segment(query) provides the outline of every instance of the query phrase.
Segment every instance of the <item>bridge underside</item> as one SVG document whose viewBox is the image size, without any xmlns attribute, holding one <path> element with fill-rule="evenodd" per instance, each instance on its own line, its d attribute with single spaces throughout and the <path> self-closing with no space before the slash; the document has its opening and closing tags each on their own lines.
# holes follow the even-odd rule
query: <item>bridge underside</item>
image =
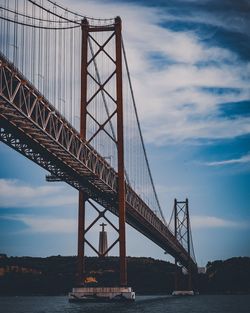
<svg viewBox="0 0 250 313">
<path fill-rule="evenodd" d="M 78 190 L 83 190 L 87 196 L 118 216 L 117 176 L 114 171 L 91 146 L 80 140 L 78 134 L 53 107 L 11 64 L 0 55 L 0 139 L 6 144 L 56 176 Z M 137 195 L 130 186 L 126 185 L 126 222 L 158 245 L 165 251 L 177 259 L 183 265 L 187 267 L 191 264 L 192 268 L 196 271 L 196 265 L 187 252 L 163 223 Z"/>
<path fill-rule="evenodd" d="M 118 210 L 117 199 L 111 199 L 108 194 L 106 197 L 100 190 L 93 188 L 86 178 L 80 177 L 70 167 L 59 161 L 57 157 L 39 144 L 35 139 L 25 134 L 22 130 L 6 120 L 1 113 L 0 116 L 1 117 L 0 124 L 0 140 L 12 148 L 40 166 L 78 190 L 82 190 L 92 199 L 110 211 L 118 217 Z M 178 259 L 180 258 L 173 249 L 171 249 L 165 239 L 159 232 L 152 230 L 151 224 L 146 222 L 144 218 L 134 210 L 131 206 L 127 204 L 126 209 L 126 221 L 127 223 L 161 247 L 165 251 Z M 186 266 L 189 264 L 180 260 Z"/>
</svg>

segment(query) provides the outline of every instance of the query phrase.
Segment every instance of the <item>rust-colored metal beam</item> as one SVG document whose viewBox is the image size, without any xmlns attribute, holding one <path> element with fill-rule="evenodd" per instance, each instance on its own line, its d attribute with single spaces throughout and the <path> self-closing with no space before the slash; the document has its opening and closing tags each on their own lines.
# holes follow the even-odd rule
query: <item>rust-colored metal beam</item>
<svg viewBox="0 0 250 313">
<path fill-rule="evenodd" d="M 81 54 L 81 91 L 80 118 L 80 134 L 81 138 L 85 140 L 86 138 L 86 126 L 87 104 L 87 74 L 88 52 L 88 31 L 89 25 L 87 20 L 86 18 L 82 20 L 81 29 L 82 33 Z"/>
<path fill-rule="evenodd" d="M 174 233 L 176 240 L 177 238 L 177 199 L 174 199 Z M 177 261 L 176 256 L 175 259 L 175 271 L 174 286 L 175 290 L 178 290 L 179 284 L 179 277 Z"/>
<path fill-rule="evenodd" d="M 85 202 L 84 193 L 81 189 L 79 192 L 78 209 L 78 250 L 77 279 L 77 284 L 81 285 L 84 281 L 85 266 L 84 265 L 84 238 L 85 218 Z"/>
<path fill-rule="evenodd" d="M 118 174 L 94 148 L 81 138 L 79 134 L 65 119 L 41 94 L 0 52 L 0 140 L 64 181 L 79 190 L 83 190 L 86 195 L 119 217 L 117 201 L 118 193 Z M 197 266 L 180 243 L 168 228 L 151 210 L 148 206 L 130 186 L 126 183 L 126 220 L 129 224 L 170 254 L 177 258 L 178 262 L 187 267 L 190 261 L 193 273 Z M 31 96 L 31 101 L 26 103 L 21 95 L 28 92 Z M 27 81 L 26 85 L 20 84 L 23 79 Z M 11 81 L 5 77 L 12 77 Z"/>
<path fill-rule="evenodd" d="M 187 251 L 189 256 L 188 273 L 188 290 L 192 290 L 193 289 L 192 278 L 192 270 L 190 260 L 191 255 L 190 246 L 190 225 L 189 208 L 189 203 L 187 198 L 186 200 L 186 210 L 187 228 L 187 237 L 188 251 Z"/>
<path fill-rule="evenodd" d="M 115 30 L 116 38 L 115 36 L 116 54 L 116 81 L 117 103 L 117 137 L 118 141 L 117 145 L 118 151 L 118 194 L 119 216 L 119 240 L 120 262 L 120 286 L 127 286 L 127 274 L 126 251 L 126 239 L 125 226 L 126 222 L 125 189 L 125 180 L 124 157 L 124 145 L 123 122 L 123 104 L 122 81 L 122 54 L 121 23 L 121 18 L 116 16 L 115 23 Z"/>
<path fill-rule="evenodd" d="M 87 100 L 87 63 L 88 53 L 87 55 L 88 49 L 88 22 L 86 18 L 82 20 L 81 29 L 82 33 L 81 58 L 81 88 L 80 111 L 80 135 L 81 139 L 86 140 L 86 118 L 87 110 L 86 112 Z M 85 254 L 84 244 L 85 244 L 84 238 L 85 234 L 85 210 L 86 196 L 83 190 L 79 190 L 78 211 L 78 271 L 77 276 L 78 284 L 80 285 L 84 283 L 85 266 L 84 262 Z"/>
</svg>

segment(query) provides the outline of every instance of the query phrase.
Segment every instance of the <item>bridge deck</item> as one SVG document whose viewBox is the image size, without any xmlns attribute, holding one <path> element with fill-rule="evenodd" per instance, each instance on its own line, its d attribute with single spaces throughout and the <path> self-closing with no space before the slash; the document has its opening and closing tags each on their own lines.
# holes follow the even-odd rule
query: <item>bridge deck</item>
<svg viewBox="0 0 250 313">
<path fill-rule="evenodd" d="M 117 193 L 117 173 L 95 149 L 81 139 L 79 134 L 64 118 L 43 96 L 1 53 L 0 56 L 0 137 L 2 141 L 77 189 L 83 189 L 87 195 L 118 216 Z M 177 240 L 172 233 L 130 186 L 126 183 L 126 220 L 129 224 L 176 258 L 186 267 L 191 261 L 192 268 L 196 270 L 196 265 L 187 252 Z"/>
</svg>

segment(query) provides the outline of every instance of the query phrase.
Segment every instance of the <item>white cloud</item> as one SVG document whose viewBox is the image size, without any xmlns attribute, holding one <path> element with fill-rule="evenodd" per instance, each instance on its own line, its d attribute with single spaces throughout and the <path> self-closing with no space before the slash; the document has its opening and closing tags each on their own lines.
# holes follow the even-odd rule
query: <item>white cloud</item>
<svg viewBox="0 0 250 313">
<path fill-rule="evenodd" d="M 249 223 L 245 222 L 241 222 L 228 220 L 212 216 L 192 216 L 191 222 L 192 228 L 248 228 L 250 225 Z"/>
<path fill-rule="evenodd" d="M 78 224 L 78 218 L 69 218 L 63 217 L 34 215 L 22 214 L 7 214 L 0 217 L 0 218 L 6 220 L 12 221 L 16 221 L 25 224 L 26 228 L 21 230 L 17 230 L 17 233 L 73 233 L 77 234 Z M 97 239 L 101 228 L 99 224 L 105 220 L 101 219 L 95 223 L 87 233 L 87 236 L 95 236 Z M 117 233 L 108 223 L 106 229 L 108 229 L 109 237 L 117 237 Z M 86 229 L 94 220 L 94 217 L 88 215 L 85 222 Z M 117 223 L 112 220 L 113 224 L 117 224 Z"/>
<path fill-rule="evenodd" d="M 188 119 L 184 117 L 179 120 L 174 124 L 172 130 L 166 128 L 163 124 L 156 128 L 154 132 L 150 132 L 150 127 L 145 128 L 145 132 L 149 141 L 155 142 L 159 145 L 163 145 L 170 142 L 180 142 L 184 140 L 215 139 L 225 139 L 234 138 L 245 134 L 250 132 L 250 118 L 238 118 L 230 120 L 224 119 L 217 119 L 209 118 L 205 121 L 194 121 L 190 123 L 186 120 Z"/>
<path fill-rule="evenodd" d="M 250 154 L 248 154 L 246 155 L 236 159 L 232 159 L 219 161 L 205 163 L 205 165 L 210 166 L 219 166 L 235 164 L 239 164 L 250 163 Z"/>
<path fill-rule="evenodd" d="M 214 36 L 218 30 L 223 29 L 231 31 L 248 35 L 249 33 L 250 22 L 248 17 L 249 15 L 249 4 L 238 1 L 228 1 L 228 3 L 224 2 L 218 2 L 214 7 L 213 1 L 209 0 L 176 0 L 173 6 L 178 9 L 178 14 L 174 14 L 170 12 L 163 11 L 161 18 L 166 21 L 183 22 L 189 22 L 208 25 L 213 26 L 218 28 L 209 32 L 209 33 L 204 35 L 203 39 Z M 191 2 L 188 13 L 185 9 L 182 12 L 182 7 L 183 2 Z M 198 2 L 199 6 L 192 6 L 192 2 L 197 4 Z M 202 7 L 200 5 L 202 2 Z M 220 9 L 223 7 L 223 10 Z"/>
<path fill-rule="evenodd" d="M 227 117 L 219 117 L 219 104 L 230 102 L 236 102 L 249 99 L 250 95 L 248 74 L 250 69 L 250 64 L 239 61 L 237 55 L 227 49 L 217 46 L 207 46 L 195 32 L 176 32 L 159 25 L 159 21 L 171 18 L 171 14 L 163 13 L 158 9 L 129 4 L 111 2 L 107 4 L 99 1 L 85 1 L 83 5 L 76 1 L 70 1 L 70 5 L 73 10 L 82 10 L 90 16 L 96 16 L 97 12 L 101 12 L 102 17 L 107 17 L 120 15 L 123 20 L 123 33 L 135 95 L 137 100 L 137 105 L 142 124 L 144 136 L 147 142 L 156 143 L 163 145 L 169 143 L 197 139 L 214 139 L 233 138 L 250 133 L 250 119 L 241 117 L 230 121 Z M 208 92 L 200 87 L 225 88 L 230 91 L 221 94 Z M 151 55 L 159 55 L 166 64 L 159 63 Z M 238 88 L 238 93 L 231 92 L 230 88 Z M 69 4 L 69 1 L 64 0 L 65 5 Z M 200 66 L 201 62 L 207 66 Z M 203 17 L 205 23 L 207 18 Z"/>
<path fill-rule="evenodd" d="M 14 208 L 22 207 L 26 208 L 31 207 L 47 207 L 70 206 L 75 206 L 77 203 L 77 198 L 71 189 L 61 185 L 41 186 L 33 186 L 25 184 L 19 180 L 5 179 L 0 179 L 0 207 L 8 208 L 11 207 L 16 207 Z"/>
<path fill-rule="evenodd" d="M 77 220 L 75 219 L 70 218 L 50 217 L 39 216 L 25 215 L 8 215 L 6 216 L 2 216 L 1 218 L 3 219 L 21 222 L 24 223 L 27 228 L 27 229 L 21 231 L 21 232 L 36 233 L 76 233 L 77 231 Z"/>
</svg>

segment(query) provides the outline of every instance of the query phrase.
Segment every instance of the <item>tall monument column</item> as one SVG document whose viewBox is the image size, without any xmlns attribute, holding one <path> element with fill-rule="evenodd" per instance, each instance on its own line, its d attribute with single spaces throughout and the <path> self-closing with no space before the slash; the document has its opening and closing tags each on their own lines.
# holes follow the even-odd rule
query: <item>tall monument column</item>
<svg viewBox="0 0 250 313">
<path fill-rule="evenodd" d="M 99 250 L 100 256 L 108 256 L 108 253 L 104 253 L 107 251 L 108 247 L 107 235 L 107 231 L 105 231 L 105 226 L 107 226 L 107 224 L 103 223 L 99 225 L 103 228 L 102 229 L 99 234 Z"/>
</svg>

